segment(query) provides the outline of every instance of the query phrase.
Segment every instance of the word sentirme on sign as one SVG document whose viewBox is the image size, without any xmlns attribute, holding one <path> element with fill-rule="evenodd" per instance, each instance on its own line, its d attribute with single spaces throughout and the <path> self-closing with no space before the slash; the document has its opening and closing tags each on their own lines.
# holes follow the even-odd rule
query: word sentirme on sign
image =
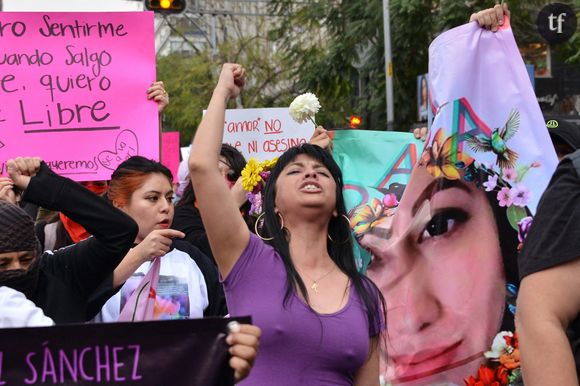
<svg viewBox="0 0 580 386">
<path fill-rule="evenodd" d="M 91 180 L 108 179 L 112 171 L 128 157 L 139 154 L 151 158 L 159 159 L 158 113 L 155 103 L 146 100 L 146 89 L 155 79 L 155 63 L 153 15 L 146 12 L 100 13 L 0 13 L 0 173 L 5 173 L 6 160 L 19 156 L 40 156 L 57 173 L 79 180 Z"/>
</svg>

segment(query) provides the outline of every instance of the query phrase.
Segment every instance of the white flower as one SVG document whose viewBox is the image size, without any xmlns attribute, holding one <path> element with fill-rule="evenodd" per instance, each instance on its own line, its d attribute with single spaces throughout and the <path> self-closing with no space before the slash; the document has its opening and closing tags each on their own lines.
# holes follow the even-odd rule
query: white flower
<svg viewBox="0 0 580 386">
<path fill-rule="evenodd" d="M 299 123 L 302 123 L 310 119 L 313 120 L 314 116 L 319 110 L 321 106 L 317 97 L 312 93 L 306 93 L 300 95 L 296 97 L 289 107 L 289 113 L 293 120 Z"/>
<path fill-rule="evenodd" d="M 492 344 L 491 351 L 485 352 L 484 356 L 489 359 L 499 359 L 501 355 L 505 354 L 508 350 L 508 345 L 504 337 L 506 336 L 513 337 L 513 333 L 511 332 L 502 331 L 496 335 L 494 339 Z"/>
<path fill-rule="evenodd" d="M 497 185 L 498 177 L 497 175 L 491 175 L 490 177 L 489 175 L 487 182 L 483 183 L 484 188 L 485 186 L 485 191 L 489 192 L 494 190 L 495 189 Z"/>
</svg>

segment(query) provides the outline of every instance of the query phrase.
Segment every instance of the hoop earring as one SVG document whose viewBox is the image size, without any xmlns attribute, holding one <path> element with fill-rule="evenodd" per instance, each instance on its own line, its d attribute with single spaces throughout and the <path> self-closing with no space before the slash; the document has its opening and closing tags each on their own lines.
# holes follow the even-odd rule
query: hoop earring
<svg viewBox="0 0 580 386">
<path fill-rule="evenodd" d="M 340 242 L 335 242 L 332 238 L 329 232 L 328 234 L 328 238 L 332 243 L 339 244 L 345 244 L 349 242 L 350 238 L 350 219 L 344 214 L 343 214 L 340 216 L 346 220 L 348 225 L 349 233 L 346 238 L 346 239 Z"/>
<path fill-rule="evenodd" d="M 262 212 L 257 218 L 254 227 L 255 233 L 258 237 L 264 241 L 270 241 L 274 239 L 274 237 L 270 237 L 268 238 L 264 237 L 259 233 L 258 229 L 258 225 L 261 219 L 265 214 L 265 212 Z M 276 213 L 280 219 L 281 224 L 280 229 L 283 230 L 284 228 L 284 220 L 282 216 L 279 212 L 276 212 Z"/>
</svg>

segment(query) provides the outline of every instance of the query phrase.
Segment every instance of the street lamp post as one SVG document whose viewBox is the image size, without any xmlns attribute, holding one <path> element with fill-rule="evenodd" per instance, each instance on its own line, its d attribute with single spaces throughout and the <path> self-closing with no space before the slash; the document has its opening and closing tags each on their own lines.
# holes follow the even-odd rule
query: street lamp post
<svg viewBox="0 0 580 386">
<path fill-rule="evenodd" d="M 394 130 L 394 110 L 393 87 L 393 70 L 392 63 L 391 42 L 390 23 L 389 4 L 389 0 L 383 0 L 384 37 L 385 59 L 386 92 L 387 123 L 387 130 Z"/>
</svg>

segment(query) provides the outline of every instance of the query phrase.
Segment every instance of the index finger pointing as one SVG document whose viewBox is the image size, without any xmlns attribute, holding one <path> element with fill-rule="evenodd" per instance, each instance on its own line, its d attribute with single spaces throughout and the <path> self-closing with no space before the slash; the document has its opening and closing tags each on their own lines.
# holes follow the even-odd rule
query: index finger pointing
<svg viewBox="0 0 580 386">
<path fill-rule="evenodd" d="M 184 238 L 185 236 L 186 235 L 182 232 L 177 230 L 171 229 L 163 229 L 158 232 L 163 236 L 169 238 Z"/>
</svg>

